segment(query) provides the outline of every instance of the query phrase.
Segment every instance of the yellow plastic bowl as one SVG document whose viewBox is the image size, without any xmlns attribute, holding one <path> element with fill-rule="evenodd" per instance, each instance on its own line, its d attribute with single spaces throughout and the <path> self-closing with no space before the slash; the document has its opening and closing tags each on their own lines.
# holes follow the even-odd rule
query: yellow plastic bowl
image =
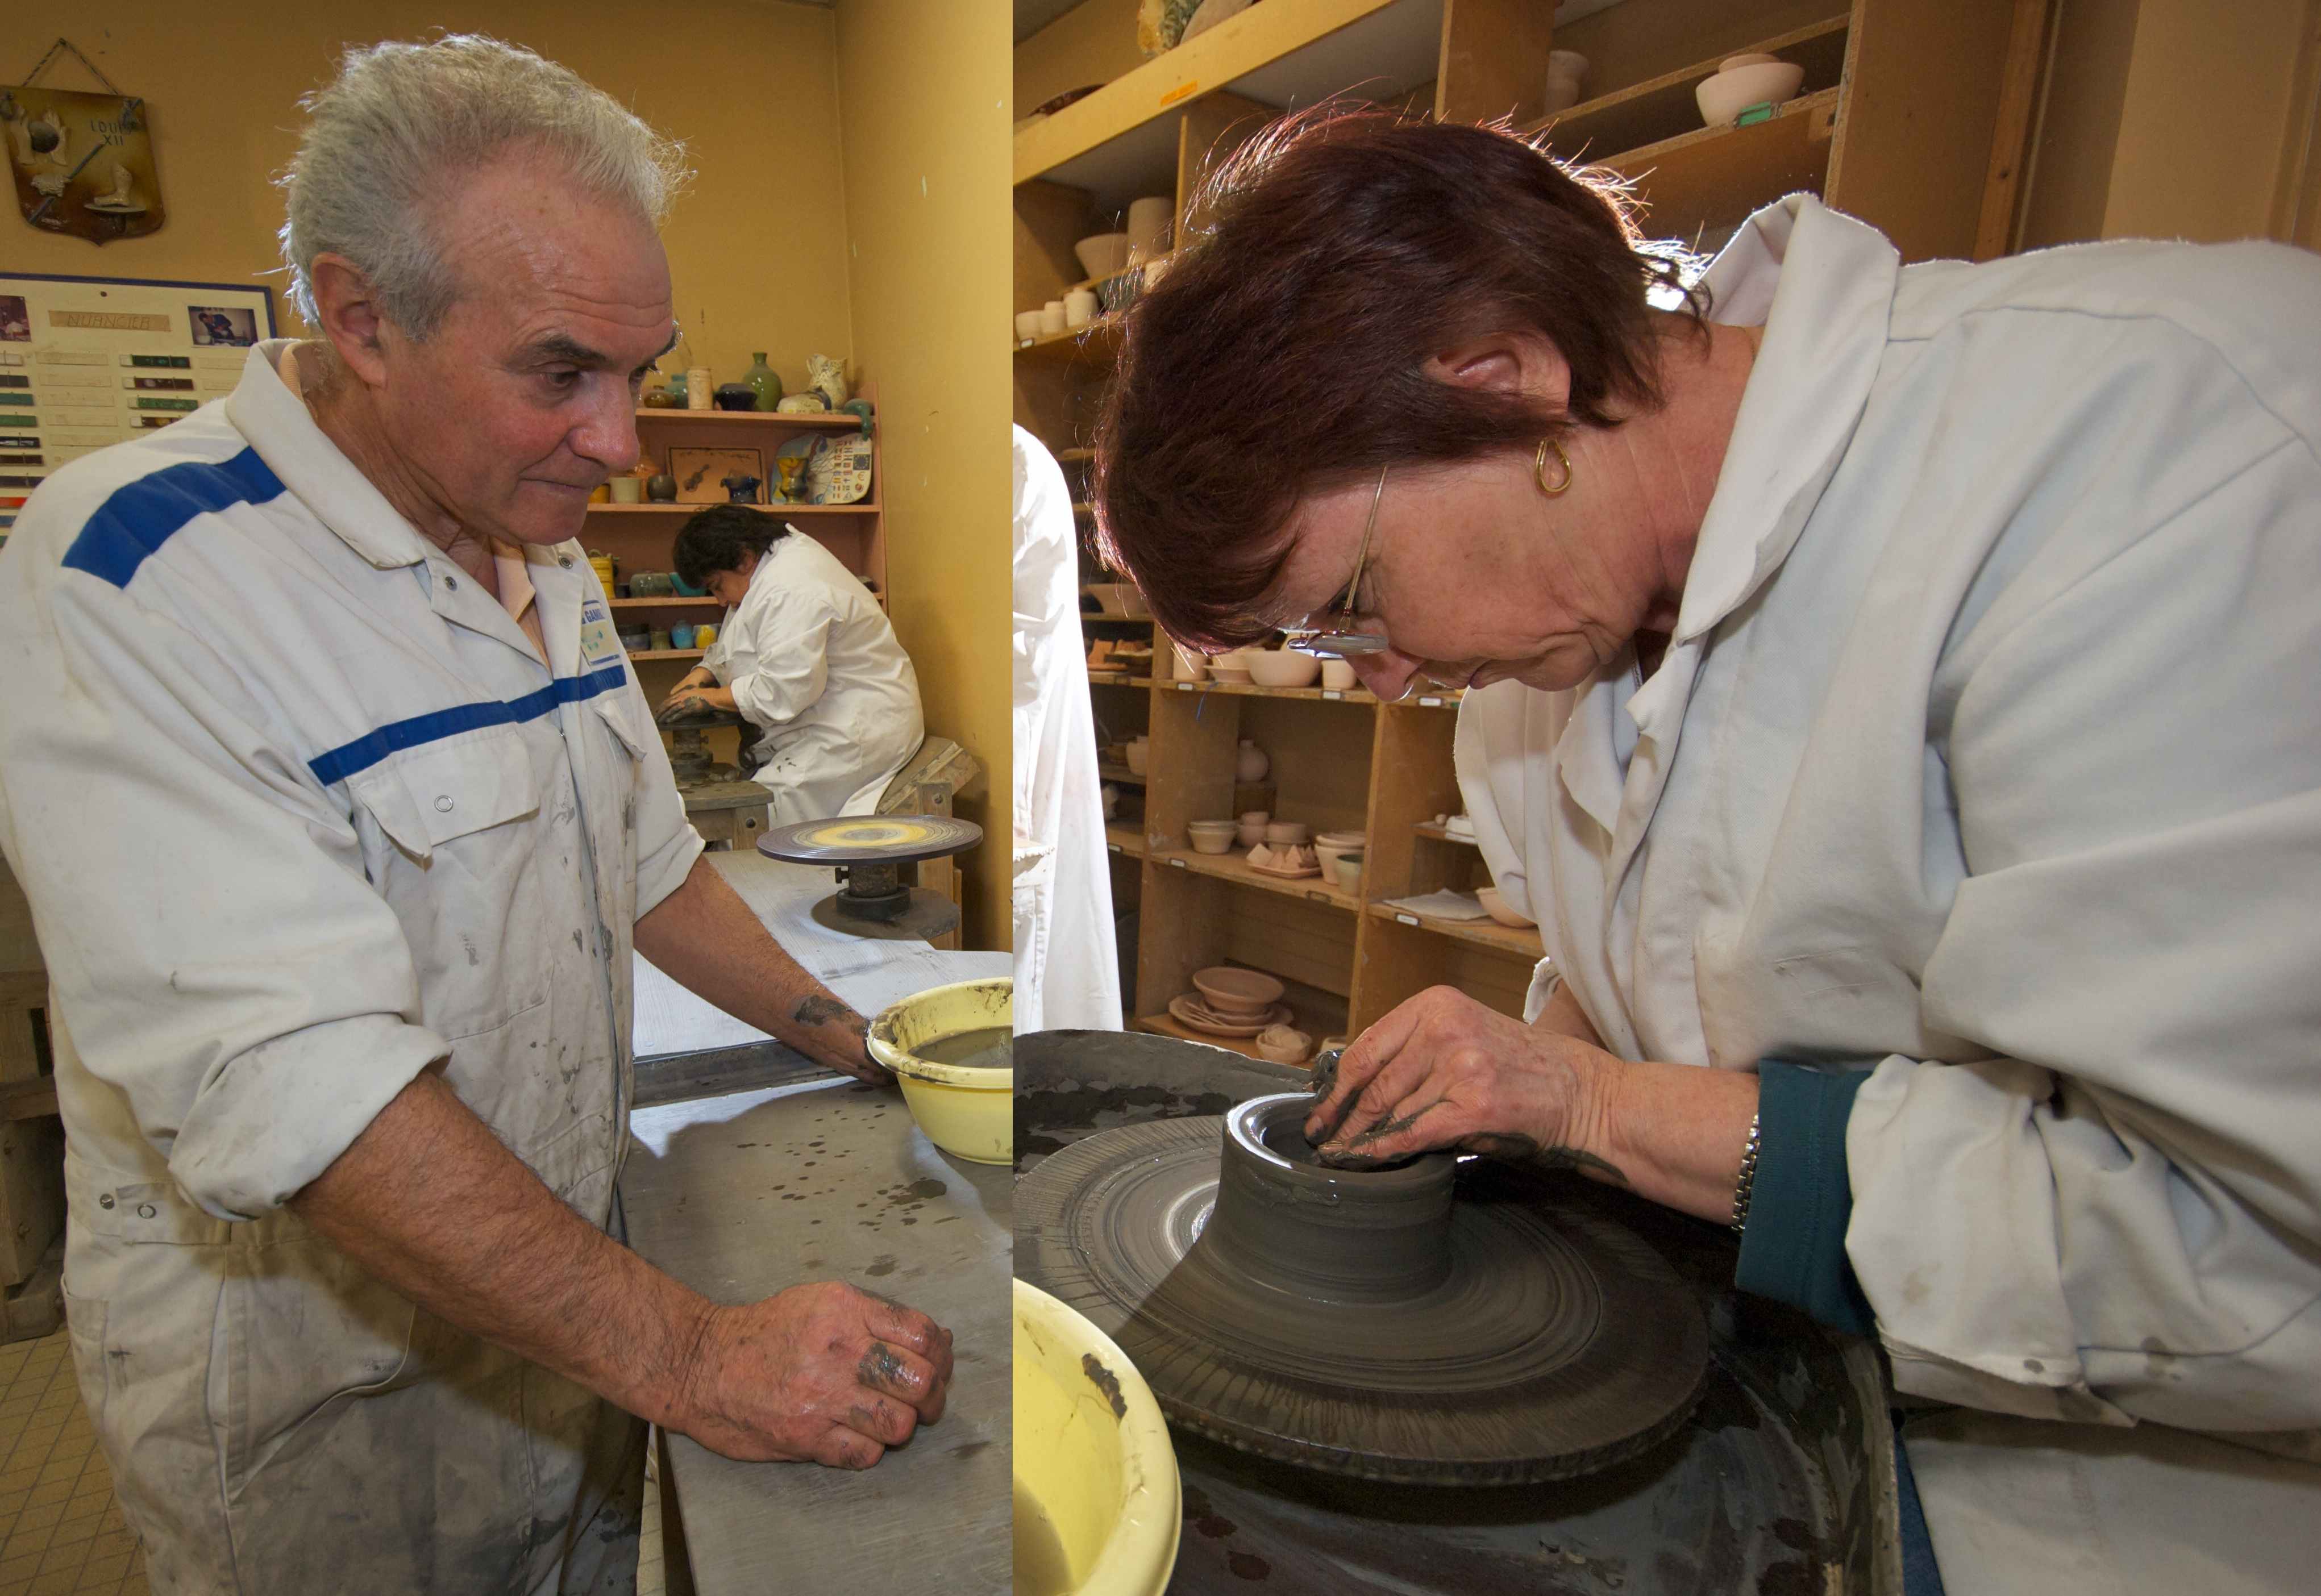
<svg viewBox="0 0 2321 1596">
<path fill-rule="evenodd" d="M 871 1057 L 897 1074 L 906 1100 L 922 1130 L 943 1150 L 972 1162 L 1006 1165 L 1012 1162 L 1012 1067 L 981 1067 L 945 1063 L 920 1056 L 930 1044 L 971 1032 L 1012 1026 L 1012 978 L 1002 977 L 939 985 L 905 998 L 880 1013 L 870 1024 L 867 1040 Z"/>
<path fill-rule="evenodd" d="M 1014 1283 L 1013 1388 L 1014 1401 L 1015 1596 L 1157 1596 L 1169 1585 L 1181 1528 L 1179 1472 L 1165 1421 L 1147 1384 L 1113 1341 L 1070 1307 L 1018 1278 Z"/>
</svg>

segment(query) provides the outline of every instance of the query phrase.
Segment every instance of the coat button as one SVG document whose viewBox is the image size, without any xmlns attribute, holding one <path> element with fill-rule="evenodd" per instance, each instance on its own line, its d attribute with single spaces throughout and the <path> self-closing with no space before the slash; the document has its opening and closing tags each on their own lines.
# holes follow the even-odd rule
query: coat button
<svg viewBox="0 0 2321 1596">
<path fill-rule="evenodd" d="M 459 585 L 456 577 L 447 575 L 445 578 L 445 584 L 448 589 L 457 591 Z"/>
<path fill-rule="evenodd" d="M 98 1199 L 99 1206 L 104 1209 L 110 1210 L 115 1206 L 115 1200 L 113 1194 L 107 1192 L 100 1195 Z"/>
<path fill-rule="evenodd" d="M 148 1203 L 141 1203 L 137 1211 L 140 1217 L 144 1219 L 150 1220 L 156 1217 L 158 1211 L 154 1204 Z"/>
<path fill-rule="evenodd" d="M 455 801 L 451 796 L 445 794 L 437 796 L 434 805 L 439 812 L 450 812 L 455 808 Z"/>
<path fill-rule="evenodd" d="M 565 568 L 570 568 L 573 564 L 571 557 L 567 555 L 560 557 L 560 565 Z"/>
</svg>

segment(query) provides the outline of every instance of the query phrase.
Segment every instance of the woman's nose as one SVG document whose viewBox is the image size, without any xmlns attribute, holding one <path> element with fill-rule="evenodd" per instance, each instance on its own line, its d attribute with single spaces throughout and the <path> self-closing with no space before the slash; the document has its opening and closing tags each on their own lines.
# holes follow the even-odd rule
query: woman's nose
<svg viewBox="0 0 2321 1596">
<path fill-rule="evenodd" d="M 1365 687 L 1379 698 L 1391 702 L 1406 696 L 1421 661 L 1388 648 L 1374 654 L 1348 657 L 1348 661 Z"/>
</svg>

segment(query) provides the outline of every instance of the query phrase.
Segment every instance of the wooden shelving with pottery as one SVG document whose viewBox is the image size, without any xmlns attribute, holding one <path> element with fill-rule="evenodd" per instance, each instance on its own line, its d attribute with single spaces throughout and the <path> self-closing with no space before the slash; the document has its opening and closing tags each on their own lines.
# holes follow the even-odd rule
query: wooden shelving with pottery
<svg viewBox="0 0 2321 1596">
<path fill-rule="evenodd" d="M 1178 239 L 1202 174 L 1281 110 L 1350 92 L 1450 120 L 1514 119 L 1561 155 L 1606 164 L 1629 179 L 1649 234 L 1712 251 L 1754 210 L 1793 191 L 1810 192 L 1884 230 L 1907 258 L 1987 258 L 2007 250 L 2051 0 L 1625 0 L 1554 28 L 1548 0 L 1267 0 L 1015 135 L 1015 310 L 1033 309 L 1083 282 L 1073 243 L 1110 225 L 1133 197 L 1172 195 Z M 1452 984 L 1506 1012 L 1517 1013 L 1541 947 L 1536 930 L 1428 919 L 1386 908 L 1382 900 L 1488 884 L 1479 850 L 1431 823 L 1461 806 L 1451 760 L 1458 694 L 1431 694 L 1388 706 L 1367 695 L 1172 681 L 1164 639 L 1150 685 L 1112 680 L 1095 689 L 1098 717 L 1117 734 L 1139 698 L 1149 741 L 1140 815 L 1108 826 L 1117 899 L 1140 907 L 1133 1024 L 1254 1053 L 1252 1046 L 1190 1033 L 1165 1011 L 1197 967 L 1243 963 L 1285 978 L 1300 1027 L 1316 1037 L 1354 1033 L 1429 984 Z M 1369 848 L 1361 893 L 1254 875 L 1230 857 L 1192 855 L 1184 824 L 1231 813 L 1235 742 L 1252 736 L 1274 759 L 1275 813 L 1324 829 L 1363 829 Z M 1120 344 L 1116 321 L 1105 319 L 1017 349 L 1015 419 L 1055 450 L 1084 502 L 1088 437 Z M 1692 91 L 1726 56 L 1769 52 L 1806 68 L 1798 96 L 1748 126 L 1704 128 Z M 1586 99 L 1551 118 L 1543 100 L 1550 48 L 1587 55 Z"/>
</svg>

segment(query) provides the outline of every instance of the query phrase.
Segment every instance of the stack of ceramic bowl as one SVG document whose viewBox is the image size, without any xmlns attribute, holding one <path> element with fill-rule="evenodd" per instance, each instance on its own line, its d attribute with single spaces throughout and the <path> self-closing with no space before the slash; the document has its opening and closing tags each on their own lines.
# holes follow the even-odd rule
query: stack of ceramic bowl
<svg viewBox="0 0 2321 1596">
<path fill-rule="evenodd" d="M 1192 976 L 1195 991 L 1170 1000 L 1170 1013 L 1192 1029 L 1216 1036 L 1250 1039 L 1271 1026 L 1285 1024 L 1292 1018 L 1291 1011 L 1279 1001 L 1287 989 L 1281 981 L 1262 972 L 1222 965 L 1197 971 Z"/>
<path fill-rule="evenodd" d="M 1239 685 L 1249 685 L 1252 680 L 1248 651 L 1235 650 L 1212 658 L 1209 664 L 1210 675 L 1220 683 Z"/>
<path fill-rule="evenodd" d="M 1074 245 L 1075 252 L 1091 281 L 1111 277 L 1124 270 L 1129 262 L 1130 237 L 1126 231 L 1097 234 L 1079 240 Z"/>
<path fill-rule="evenodd" d="M 1238 822 L 1232 820 L 1191 821 L 1187 829 L 1193 850 L 1204 855 L 1223 855 L 1231 851 L 1235 842 Z"/>
<path fill-rule="evenodd" d="M 1324 831 L 1315 836 L 1312 840 L 1319 862 L 1324 871 L 1333 871 L 1335 859 L 1342 855 L 1361 853 L 1366 846 L 1366 833 L 1359 830 Z"/>
<path fill-rule="evenodd" d="M 1256 847 L 1264 841 L 1266 829 L 1270 818 L 1268 811 L 1253 810 L 1242 813 L 1238 818 L 1235 840 L 1238 846 L 1245 849 Z"/>
<path fill-rule="evenodd" d="M 1243 656 L 1252 680 L 1259 686 L 1283 688 L 1302 688 L 1313 685 L 1321 674 L 1322 662 L 1315 657 L 1285 648 L 1247 650 Z"/>
</svg>

